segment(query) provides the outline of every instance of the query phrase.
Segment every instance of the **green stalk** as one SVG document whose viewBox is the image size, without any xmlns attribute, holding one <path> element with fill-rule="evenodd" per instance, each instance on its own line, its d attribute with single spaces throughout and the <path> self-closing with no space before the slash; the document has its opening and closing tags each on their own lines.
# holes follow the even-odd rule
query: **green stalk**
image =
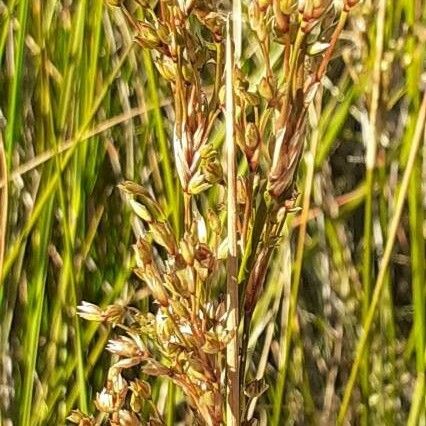
<svg viewBox="0 0 426 426">
<path fill-rule="evenodd" d="M 414 314 L 413 314 L 416 354 L 417 383 L 413 393 L 413 400 L 409 416 L 409 422 L 413 422 L 422 412 L 424 417 L 426 403 L 424 382 L 426 371 L 425 354 L 426 346 L 426 317 L 425 300 L 426 294 L 424 290 L 426 265 L 425 259 L 424 230 L 425 217 L 422 188 L 418 182 L 422 182 L 422 165 L 425 160 L 420 154 L 415 162 L 410 182 L 408 194 L 409 224 L 411 270 Z M 413 36 L 409 36 L 407 44 L 407 53 L 411 59 L 410 65 L 407 69 L 407 89 L 410 106 L 409 127 L 405 135 L 403 150 L 403 155 L 409 150 L 416 127 L 414 117 L 419 108 L 418 83 L 421 76 L 425 55 L 423 46 L 418 46 Z M 410 28 L 414 28 L 417 22 L 416 14 L 420 15 L 422 23 L 426 22 L 426 6 L 422 14 L 411 5 L 406 4 L 407 22 Z M 419 409 L 418 401 L 422 401 L 423 408 Z"/>
<path fill-rule="evenodd" d="M 377 119 L 381 87 L 381 65 L 383 53 L 384 37 L 384 29 L 386 13 L 386 0 L 380 0 L 378 8 L 375 39 L 375 52 L 373 60 L 374 66 L 372 77 L 372 87 L 371 100 L 369 108 L 368 139 L 366 149 L 366 192 L 364 214 L 363 258 L 362 278 L 363 286 L 363 302 L 362 315 L 364 321 L 367 314 L 371 296 L 372 274 L 373 238 L 373 204 L 375 177 L 377 142 L 378 131 L 377 126 Z M 364 409 L 362 415 L 362 424 L 369 425 L 368 401 L 369 397 L 369 348 L 367 343 L 365 350 L 365 354 L 361 370 L 361 381 L 364 405 Z"/>
<path fill-rule="evenodd" d="M 311 194 L 315 169 L 315 160 L 317 152 L 319 137 L 318 123 L 315 123 L 309 152 L 305 154 L 305 160 L 307 168 L 306 176 L 304 184 L 302 208 L 295 258 L 293 266 L 293 277 L 291 286 L 289 303 L 286 311 L 285 330 L 282 335 L 280 341 L 280 357 L 279 370 L 276 388 L 274 396 L 273 411 L 271 425 L 276 426 L 282 423 L 281 413 L 287 374 L 289 365 L 289 361 L 290 349 L 296 312 L 301 277 L 304 251 Z M 316 117 L 320 116 L 317 112 Z"/>
<path fill-rule="evenodd" d="M 407 422 L 407 426 L 415 426 L 419 425 L 420 417 L 421 413 L 424 412 L 424 399 L 423 395 L 425 394 L 425 383 L 426 377 L 424 373 L 418 375 L 416 381 L 415 386 L 413 392 L 413 397 L 410 410 L 409 415 Z"/>
<path fill-rule="evenodd" d="M 17 124 L 18 116 L 20 109 L 18 106 L 20 102 L 22 85 L 22 77 L 24 53 L 26 30 L 29 4 L 28 0 L 20 0 L 18 16 L 19 26 L 16 50 L 14 69 L 11 86 L 11 91 L 9 95 L 8 114 L 7 118 L 8 122 L 6 127 L 5 142 L 7 163 L 10 167 L 12 152 L 16 137 Z"/>
<path fill-rule="evenodd" d="M 384 287 L 387 270 L 390 262 L 394 244 L 406 197 L 408 190 L 410 180 L 420 145 L 426 114 L 426 94 L 424 94 L 421 108 L 419 112 L 414 136 L 411 145 L 407 165 L 404 171 L 400 189 L 398 194 L 395 208 L 395 212 L 391 220 L 389 228 L 389 233 L 374 290 L 368 312 L 364 321 L 361 335 L 356 347 L 355 357 L 345 389 L 341 406 L 338 413 L 337 424 L 339 426 L 344 424 L 352 393 L 362 360 L 365 354 L 365 349 L 371 330 L 377 307 Z"/>
<path fill-rule="evenodd" d="M 172 171 L 173 170 L 170 149 L 171 146 L 168 141 L 167 135 L 165 130 L 166 126 L 162 114 L 159 95 L 159 88 L 150 51 L 143 48 L 143 59 L 144 71 L 147 77 L 148 95 L 153 107 L 152 116 L 154 122 L 155 132 L 158 140 L 161 158 L 161 169 L 164 176 L 164 180 L 167 202 L 166 204 L 172 216 L 172 222 L 177 235 L 180 235 L 181 221 L 180 208 L 181 202 L 180 197 L 180 193 L 177 189 L 177 183 Z M 144 18 L 143 13 L 141 18 Z"/>
<path fill-rule="evenodd" d="M 28 313 L 26 333 L 26 338 L 24 342 L 25 364 L 25 369 L 22 387 L 22 393 L 20 397 L 20 426 L 32 426 L 31 412 L 33 393 L 33 388 L 36 371 L 36 366 L 38 343 L 43 309 L 45 298 L 45 290 L 47 270 L 47 248 L 51 231 L 53 215 L 52 216 L 54 198 L 51 198 L 44 206 L 40 226 L 35 234 L 40 237 L 33 236 L 33 258 L 34 278 L 28 282 L 31 290 L 30 304 L 27 311 Z"/>
<path fill-rule="evenodd" d="M 1 206 L 0 213 L 0 278 L 2 275 L 4 257 L 6 242 L 7 217 L 8 213 L 8 185 L 6 184 L 4 188 L 0 188 L 0 202 Z M 0 178 L 3 179 L 7 182 L 7 178 L 8 174 L 7 165 L 6 155 L 3 142 L 2 134 L 0 132 Z M 3 291 L 0 280 L 0 305 L 2 305 L 2 294 Z"/>
<path fill-rule="evenodd" d="M 21 246 L 40 216 L 42 212 L 44 204 L 48 201 L 53 194 L 58 183 L 57 175 L 54 175 L 38 196 L 36 204 L 29 218 L 11 246 L 5 259 L 3 269 L 3 274 L 0 278 L 0 284 L 4 280 L 10 270 L 20 251 Z M 91 111 L 86 120 L 80 127 L 76 133 L 75 139 L 76 143 L 67 151 L 62 160 L 61 169 L 63 171 L 71 159 L 80 139 L 84 136 L 101 104 L 109 90 L 109 87 L 116 76 L 119 72 L 132 48 L 132 45 L 129 45 L 122 55 L 116 66 L 106 80 L 99 94 L 92 107 Z"/>
</svg>

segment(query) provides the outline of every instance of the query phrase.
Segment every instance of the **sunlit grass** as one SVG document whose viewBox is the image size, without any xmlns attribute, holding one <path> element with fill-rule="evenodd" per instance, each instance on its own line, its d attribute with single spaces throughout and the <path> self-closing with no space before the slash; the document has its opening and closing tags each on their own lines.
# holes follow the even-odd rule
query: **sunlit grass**
<svg viewBox="0 0 426 426">
<path fill-rule="evenodd" d="M 0 3 L 0 424 L 35 425 L 63 424 L 73 407 L 92 414 L 94 396 L 102 387 L 111 360 L 103 350 L 113 330 L 101 324 L 84 322 L 74 314 L 82 299 L 104 306 L 118 301 L 137 300 L 140 307 L 147 307 L 131 271 L 134 262 L 131 247 L 139 230 L 116 186 L 126 179 L 149 184 L 178 234 L 182 235 L 183 199 L 175 170 L 170 139 L 173 128 L 170 95 L 154 65 L 150 51 L 134 46 L 132 32 L 118 8 L 107 8 L 103 1 L 9 0 Z M 425 224 L 424 105 L 426 2 L 373 0 L 360 3 L 346 24 L 322 89 L 308 115 L 309 130 L 298 183 L 300 212 L 290 216 L 273 259 L 262 296 L 252 316 L 246 363 L 252 377 L 265 379 L 269 386 L 252 413 L 270 424 L 423 424 L 425 420 L 426 325 L 425 310 Z M 183 395 L 159 380 L 152 383 L 160 411 L 171 425 L 184 418 Z M 260 51 L 253 51 L 245 19 L 248 2 L 243 1 L 242 63 L 254 85 L 266 71 Z M 212 131 L 212 145 L 218 148 L 225 142 L 223 122 Z M 274 73 L 282 51 L 282 46 L 274 43 L 269 54 Z M 211 190 L 211 203 L 219 197 Z"/>
</svg>

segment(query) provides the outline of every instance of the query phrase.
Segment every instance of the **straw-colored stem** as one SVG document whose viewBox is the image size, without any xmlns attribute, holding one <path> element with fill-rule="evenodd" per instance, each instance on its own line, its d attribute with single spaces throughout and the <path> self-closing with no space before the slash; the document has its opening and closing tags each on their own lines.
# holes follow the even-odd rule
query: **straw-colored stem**
<svg viewBox="0 0 426 426">
<path fill-rule="evenodd" d="M 237 279 L 238 270 L 237 247 L 237 224 L 236 181 L 236 157 L 234 135 L 233 80 L 233 65 L 231 39 L 229 29 L 229 19 L 227 25 L 226 54 L 226 104 L 225 108 L 226 136 L 227 180 L 227 224 L 228 246 L 227 281 L 227 327 L 229 332 L 233 334 L 226 350 L 227 378 L 226 383 L 226 424 L 232 426 L 236 426 L 240 424 L 240 401 L 239 362 L 238 358 L 239 348 L 238 326 L 239 320 L 238 286 Z"/>
</svg>

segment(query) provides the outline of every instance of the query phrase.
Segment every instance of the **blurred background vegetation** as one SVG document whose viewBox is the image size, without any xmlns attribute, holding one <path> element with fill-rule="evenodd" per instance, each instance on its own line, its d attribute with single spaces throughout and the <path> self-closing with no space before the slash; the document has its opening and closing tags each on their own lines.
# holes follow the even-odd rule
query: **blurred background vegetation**
<svg viewBox="0 0 426 426">
<path fill-rule="evenodd" d="M 0 425 L 60 425 L 73 407 L 90 413 L 94 394 L 102 387 L 110 360 L 104 349 L 111 330 L 97 324 L 80 321 L 75 315 L 75 306 L 85 300 L 101 305 L 126 300 L 140 290 L 131 274 L 135 223 L 116 186 L 123 178 L 148 183 L 161 201 L 178 182 L 171 166 L 169 94 L 159 79 L 149 53 L 136 46 L 119 9 L 107 7 L 102 0 L 0 0 L 0 415 Z M 421 98 L 425 82 L 426 4 L 425 0 L 365 0 L 352 12 L 310 120 L 312 130 L 308 138 L 299 185 L 304 212 L 292 218 L 277 254 L 262 299 L 254 315 L 250 355 L 270 385 L 258 409 L 266 424 L 334 424 L 345 393 L 350 388 L 348 424 L 379 425 L 426 424 L 425 374 L 426 370 L 425 263 L 426 150 L 424 129 L 425 105 Z M 154 391 L 161 411 L 169 412 L 169 424 L 178 423 L 181 395 L 167 396 L 168 385 L 157 382 Z M 297 326 L 289 342 L 285 316 L 297 301 Z M 404 174 L 411 179 L 400 219 L 397 200 Z M 262 66 L 247 38 L 244 42 L 243 58 Z M 358 346 L 363 325 L 371 323 L 370 339 Z M 223 143 L 223 128 L 218 127 L 213 136 L 218 144 Z M 355 360 L 360 372 L 353 378 L 349 375 Z M 414 146 L 417 150 L 414 165 L 408 160 Z M 253 79 L 263 70 L 252 70 Z"/>
</svg>

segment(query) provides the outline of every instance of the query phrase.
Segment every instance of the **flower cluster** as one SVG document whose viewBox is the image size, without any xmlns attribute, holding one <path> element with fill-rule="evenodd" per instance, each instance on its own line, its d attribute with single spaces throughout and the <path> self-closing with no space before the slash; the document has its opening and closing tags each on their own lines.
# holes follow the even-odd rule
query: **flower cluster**
<svg viewBox="0 0 426 426">
<path fill-rule="evenodd" d="M 239 151 L 235 160 L 246 171 L 238 175 L 236 209 L 238 257 L 241 266 L 238 276 L 240 305 L 243 309 L 244 330 L 249 330 L 251 315 L 260 296 L 272 254 L 280 235 L 287 214 L 295 211 L 297 170 L 303 153 L 308 109 L 318 90 L 348 13 L 357 1 L 346 0 L 338 6 L 331 0 L 251 0 L 247 9 L 246 26 L 240 16 L 234 16 L 257 48 L 255 53 L 247 53 L 246 63 L 229 61 L 230 43 L 225 44 L 227 8 L 221 2 L 188 0 L 163 0 L 156 2 L 137 0 L 129 6 L 116 1 L 135 33 L 135 41 L 150 52 L 159 73 L 169 88 L 174 106 L 173 124 L 170 129 L 176 172 L 182 189 L 184 234 L 178 232 L 147 188 L 126 181 L 121 186 L 144 230 L 134 246 L 136 262 L 135 273 L 148 288 L 154 302 L 148 312 L 114 306 L 104 309 L 85 303 L 79 309 L 83 318 L 111 323 L 123 330 L 126 334 L 110 341 L 107 348 L 117 359 L 111 368 L 106 386 L 96 397 L 96 407 L 114 424 L 138 424 L 143 421 L 161 423 L 162 419 L 151 400 L 148 382 L 134 380 L 129 382 L 121 376 L 123 371 L 136 367 L 144 375 L 166 377 L 181 388 L 196 422 L 209 425 L 221 425 L 224 419 L 225 379 L 224 349 L 238 331 L 226 329 L 226 308 L 223 302 L 224 272 L 221 251 L 227 244 L 218 205 L 225 202 L 224 184 L 228 177 L 223 171 L 219 146 L 211 141 L 211 134 L 221 123 L 221 113 L 225 111 L 224 95 L 232 91 L 233 131 Z M 238 355 L 242 363 L 241 394 L 251 399 L 259 396 L 265 388 L 264 383 L 252 380 L 249 366 L 244 366 L 247 338 L 245 334 Z M 73 413 L 73 422 L 90 422 L 80 413 Z M 151 407 L 149 420 L 143 417 L 141 408 L 147 404 Z M 224 69 L 232 78 L 232 87 L 225 86 Z M 214 198 L 204 197 L 211 187 L 217 189 Z M 261 69 L 261 76 L 249 72 L 253 68 Z M 278 59 L 273 59 L 272 49 L 279 52 Z"/>
<path fill-rule="evenodd" d="M 147 403 L 152 407 L 148 383 L 139 381 L 126 382 L 121 371 L 138 366 L 144 375 L 166 377 L 178 385 L 185 393 L 188 403 L 194 410 L 195 416 L 207 424 L 220 424 L 222 416 L 223 351 L 230 337 L 225 327 L 225 311 L 223 303 L 208 303 L 211 289 L 220 269 L 215 253 L 219 247 L 212 247 L 198 239 L 196 232 L 187 232 L 178 243 L 158 204 L 145 189 L 131 182 L 124 182 L 120 187 L 129 197 L 134 211 L 144 224 L 147 233 L 138 240 L 134 247 L 136 260 L 135 274 L 144 282 L 149 289 L 156 307 L 156 313 L 143 313 L 134 308 L 112 305 L 103 309 L 85 302 L 79 307 L 79 315 L 84 318 L 112 324 L 127 333 L 110 340 L 106 348 L 117 360 L 110 369 L 106 386 L 97 396 L 95 402 L 97 409 L 108 417 L 113 424 L 129 413 L 140 423 L 140 407 Z M 161 416 L 154 410 L 155 422 L 161 422 Z"/>
</svg>

